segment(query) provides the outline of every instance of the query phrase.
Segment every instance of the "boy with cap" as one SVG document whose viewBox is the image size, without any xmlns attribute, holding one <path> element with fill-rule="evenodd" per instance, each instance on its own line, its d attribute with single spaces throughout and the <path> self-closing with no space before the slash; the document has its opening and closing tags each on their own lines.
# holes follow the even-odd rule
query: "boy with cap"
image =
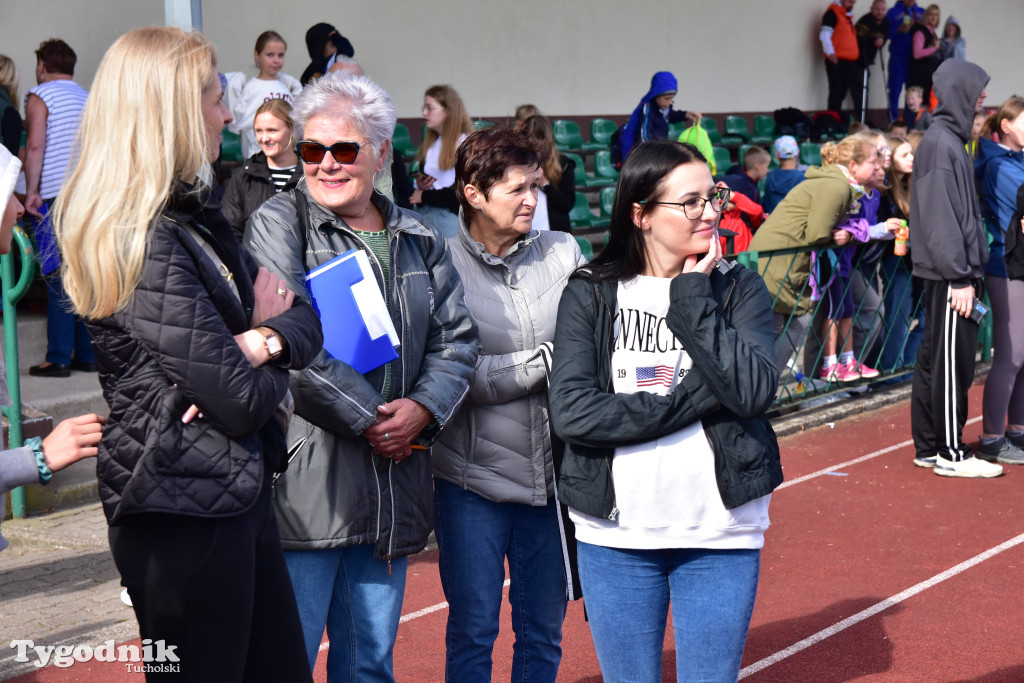
<svg viewBox="0 0 1024 683">
<path fill-rule="evenodd" d="M 799 147 L 795 138 L 789 135 L 785 135 L 778 138 L 773 145 L 774 152 L 779 164 L 779 168 L 769 171 L 765 179 L 765 187 L 763 200 L 761 204 L 765 212 L 770 213 L 778 204 L 787 193 L 804 179 L 804 169 L 798 168 Z"/>
</svg>

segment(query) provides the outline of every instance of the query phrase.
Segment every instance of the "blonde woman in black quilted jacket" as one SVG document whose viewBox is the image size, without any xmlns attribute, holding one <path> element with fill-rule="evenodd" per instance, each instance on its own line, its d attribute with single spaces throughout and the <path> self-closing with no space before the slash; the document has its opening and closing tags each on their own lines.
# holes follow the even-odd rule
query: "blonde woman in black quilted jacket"
<svg viewBox="0 0 1024 683">
<path fill-rule="evenodd" d="M 284 429 L 276 414 L 287 411 L 288 368 L 305 366 L 323 342 L 319 322 L 312 309 L 241 251 L 202 177 L 209 177 L 209 163 L 217 157 L 221 130 L 230 117 L 223 103 L 213 47 L 201 34 L 155 27 L 130 31 L 114 43 L 100 64 L 83 117 L 80 160 L 58 201 L 56 224 L 67 292 L 92 331 L 103 390 L 111 411 L 99 447 L 97 470 L 112 554 L 132 601 L 144 643 L 152 642 L 153 662 L 147 664 L 147 680 L 174 674 L 191 681 L 310 681 L 296 605 L 283 557 L 269 493 L 273 472 L 284 459 Z"/>
</svg>

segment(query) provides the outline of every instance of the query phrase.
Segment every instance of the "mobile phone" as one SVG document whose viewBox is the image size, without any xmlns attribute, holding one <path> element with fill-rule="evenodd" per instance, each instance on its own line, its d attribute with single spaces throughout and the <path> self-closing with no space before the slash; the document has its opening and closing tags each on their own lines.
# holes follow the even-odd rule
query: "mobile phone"
<svg viewBox="0 0 1024 683">
<path fill-rule="evenodd" d="M 989 307 L 984 304 L 981 300 L 975 297 L 969 317 L 975 322 L 980 324 L 982 320 L 989 311 Z"/>
</svg>

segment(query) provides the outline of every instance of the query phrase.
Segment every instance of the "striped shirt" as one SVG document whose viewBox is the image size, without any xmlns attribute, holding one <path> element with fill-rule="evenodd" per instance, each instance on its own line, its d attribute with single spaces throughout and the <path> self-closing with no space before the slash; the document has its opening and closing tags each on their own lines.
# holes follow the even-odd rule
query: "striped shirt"
<svg viewBox="0 0 1024 683">
<path fill-rule="evenodd" d="M 75 82 L 69 79 L 58 79 L 41 84 L 30 90 L 29 94 L 38 96 L 48 108 L 46 135 L 39 189 L 40 196 L 45 200 L 54 198 L 60 191 L 72 161 L 72 150 L 88 92 Z"/>
<path fill-rule="evenodd" d="M 276 168 L 268 164 L 268 166 L 270 177 L 274 186 L 275 193 L 282 191 L 293 174 L 295 170 L 295 166 L 284 168 Z"/>
</svg>

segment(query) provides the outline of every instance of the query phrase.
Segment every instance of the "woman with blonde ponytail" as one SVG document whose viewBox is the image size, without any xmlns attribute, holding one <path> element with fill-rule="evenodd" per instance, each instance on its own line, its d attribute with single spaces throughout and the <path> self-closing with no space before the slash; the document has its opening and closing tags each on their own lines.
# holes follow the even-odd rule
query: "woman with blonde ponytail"
<svg viewBox="0 0 1024 683">
<path fill-rule="evenodd" d="M 874 175 L 880 162 L 874 135 L 860 134 L 824 144 L 821 150 L 823 162 L 821 166 L 808 168 L 804 180 L 791 190 L 756 232 L 749 247 L 750 251 L 766 251 L 811 246 L 840 246 L 850 243 L 850 233 L 835 228 L 851 213 L 857 211 L 864 183 Z M 773 297 L 773 323 L 776 342 L 776 361 L 780 369 L 784 369 L 795 351 L 802 347 L 806 330 L 818 300 L 818 288 L 832 279 L 822 271 L 811 277 L 812 269 L 822 262 L 812 263 L 811 253 L 803 252 L 794 255 L 774 257 L 764 270 L 763 277 Z M 860 379 L 859 371 L 846 373 L 850 380 L 843 380 L 830 369 L 827 379 L 842 381 Z M 835 300 L 836 314 L 841 313 L 845 302 Z M 834 344 L 838 339 L 836 327 L 829 326 Z"/>
<path fill-rule="evenodd" d="M 231 116 L 224 107 L 213 47 L 201 34 L 154 26 L 130 31 L 111 45 L 99 68 L 83 115 L 78 144 L 79 162 L 56 203 L 55 230 L 61 252 L 65 287 L 75 310 L 89 322 L 110 414 L 99 447 L 97 471 L 112 554 L 131 599 L 142 637 L 176 650 L 178 672 L 190 680 L 310 680 L 297 611 L 269 497 L 272 474 L 285 457 L 284 427 L 277 417 L 289 404 L 288 368 L 308 365 L 323 342 L 319 322 L 311 308 L 240 250 L 204 179 L 219 151 L 220 131 Z"/>
</svg>

